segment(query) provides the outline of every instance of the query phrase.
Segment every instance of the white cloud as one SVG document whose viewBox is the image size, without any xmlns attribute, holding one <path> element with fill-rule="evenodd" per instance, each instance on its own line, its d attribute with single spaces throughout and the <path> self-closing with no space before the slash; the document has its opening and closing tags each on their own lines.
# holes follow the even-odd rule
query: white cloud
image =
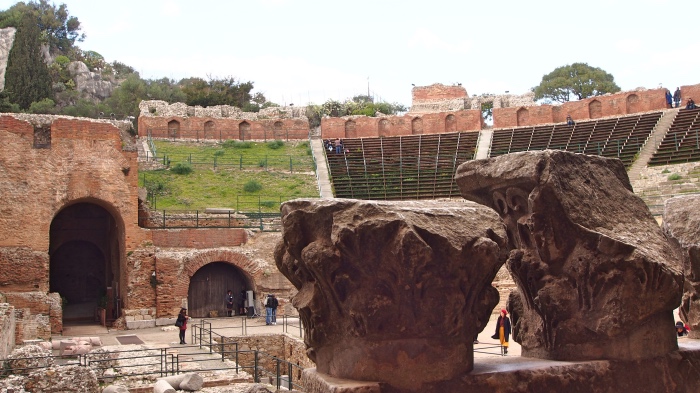
<svg viewBox="0 0 700 393">
<path fill-rule="evenodd" d="M 430 30 L 423 28 L 418 28 L 408 40 L 408 46 L 414 48 L 423 48 L 425 49 L 441 51 L 453 53 L 468 53 L 472 46 L 472 42 L 468 40 L 464 40 L 453 42 L 446 41 Z"/>
<path fill-rule="evenodd" d="M 624 39 L 616 41 L 615 46 L 620 51 L 627 53 L 637 53 L 642 47 L 642 41 L 638 39 Z"/>
<path fill-rule="evenodd" d="M 161 2 L 161 10 L 164 15 L 170 17 L 177 17 L 182 14 L 182 10 L 180 6 L 177 1 L 173 0 L 166 0 Z"/>
</svg>

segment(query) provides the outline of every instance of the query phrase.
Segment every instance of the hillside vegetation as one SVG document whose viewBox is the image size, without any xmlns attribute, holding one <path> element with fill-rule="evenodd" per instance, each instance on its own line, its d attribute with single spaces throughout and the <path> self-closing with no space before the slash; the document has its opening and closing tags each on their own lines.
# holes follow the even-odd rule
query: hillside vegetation
<svg viewBox="0 0 700 393">
<path fill-rule="evenodd" d="M 280 202 L 301 197 L 318 197 L 318 193 L 313 161 L 308 142 L 248 142 L 228 141 L 216 144 L 159 140 L 155 142 L 159 162 L 169 164 L 169 169 L 140 171 L 139 186 L 149 190 L 149 204 L 152 209 L 165 210 L 203 210 L 207 208 L 228 208 L 243 212 L 258 211 L 278 213 Z"/>
</svg>

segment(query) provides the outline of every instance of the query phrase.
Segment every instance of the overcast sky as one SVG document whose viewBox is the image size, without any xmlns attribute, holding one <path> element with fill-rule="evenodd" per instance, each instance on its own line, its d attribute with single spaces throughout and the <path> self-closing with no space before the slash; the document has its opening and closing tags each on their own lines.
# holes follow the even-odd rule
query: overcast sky
<svg viewBox="0 0 700 393">
<path fill-rule="evenodd" d="M 502 93 L 522 94 L 539 84 L 543 75 L 562 65 L 581 62 L 607 70 L 623 90 L 663 86 L 671 88 L 700 83 L 700 34 L 696 26 L 700 13 L 700 3 L 693 1 L 650 0 L 529 1 L 403 0 L 346 1 L 318 0 L 138 0 L 64 0 L 71 15 L 78 17 L 87 36 L 80 48 L 97 51 L 109 62 L 117 60 L 135 68 L 143 78 L 228 77 L 254 82 L 254 92 L 261 92 L 271 101 L 281 104 L 321 103 L 328 99 L 340 100 L 367 92 L 386 101 L 410 105 L 412 84 L 420 85 L 462 83 L 469 94 Z M 16 1 L 0 0 L 0 9 L 8 9 Z"/>
</svg>

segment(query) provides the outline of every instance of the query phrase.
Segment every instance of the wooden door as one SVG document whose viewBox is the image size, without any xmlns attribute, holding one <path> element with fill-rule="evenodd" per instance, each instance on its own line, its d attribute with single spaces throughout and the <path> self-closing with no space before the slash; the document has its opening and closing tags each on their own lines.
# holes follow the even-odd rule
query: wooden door
<svg viewBox="0 0 700 393">
<path fill-rule="evenodd" d="M 190 280 L 188 295 L 188 304 L 189 308 L 188 313 L 191 317 L 200 318 L 209 317 L 211 311 L 217 311 L 219 317 L 225 317 L 227 313 L 225 301 L 227 290 L 231 289 L 235 299 L 234 312 L 238 309 L 241 291 L 252 289 L 246 285 L 246 280 L 241 271 L 234 266 L 223 262 L 215 262 L 206 265 L 201 268 L 194 274 Z"/>
</svg>

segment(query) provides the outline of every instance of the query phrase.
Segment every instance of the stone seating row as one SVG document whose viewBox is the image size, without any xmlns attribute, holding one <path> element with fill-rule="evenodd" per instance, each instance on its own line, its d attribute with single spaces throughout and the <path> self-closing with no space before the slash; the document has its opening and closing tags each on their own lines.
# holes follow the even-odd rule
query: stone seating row
<svg viewBox="0 0 700 393">
<path fill-rule="evenodd" d="M 572 126 L 562 123 L 529 127 L 522 127 L 503 129 L 494 131 L 490 152 L 491 157 L 522 151 L 553 149 L 620 158 L 627 167 L 631 165 L 634 157 L 645 143 L 661 116 L 662 112 L 655 112 L 637 115 L 586 121 L 581 121 Z"/>
<path fill-rule="evenodd" d="M 681 109 L 674 120 L 664 138 L 649 162 L 650 166 L 674 164 L 700 160 L 700 108 L 689 110 Z"/>
<path fill-rule="evenodd" d="M 336 197 L 363 199 L 422 199 L 459 196 L 453 177 L 456 167 L 463 162 L 474 158 L 478 136 L 478 132 L 459 132 L 455 133 L 375 138 L 352 138 L 343 140 L 344 153 L 326 152 Z"/>
</svg>

